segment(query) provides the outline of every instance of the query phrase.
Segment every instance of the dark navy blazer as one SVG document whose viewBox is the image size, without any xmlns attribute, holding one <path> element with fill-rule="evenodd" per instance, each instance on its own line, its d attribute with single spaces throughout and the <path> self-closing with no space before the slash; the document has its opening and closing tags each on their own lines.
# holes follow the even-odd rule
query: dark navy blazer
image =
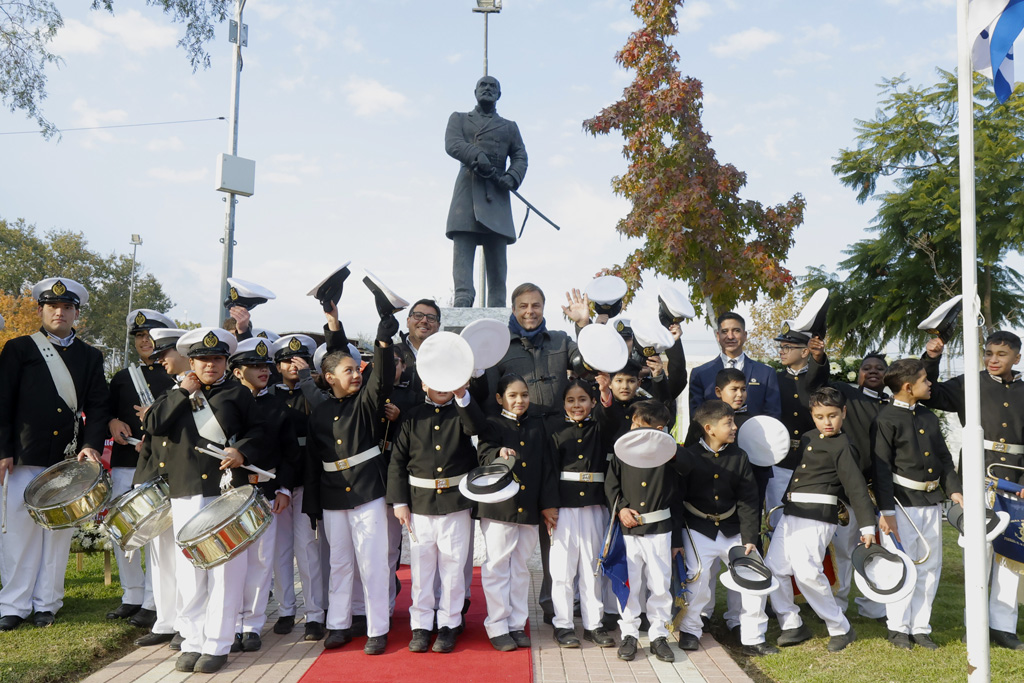
<svg viewBox="0 0 1024 683">
<path fill-rule="evenodd" d="M 767 415 L 781 420 L 781 400 L 776 371 L 768 365 L 755 361 L 748 356 L 744 358 L 743 371 L 747 381 L 747 412 L 749 416 Z M 725 367 L 720 354 L 714 359 L 691 370 L 689 385 L 689 405 L 691 417 L 701 404 L 708 400 L 716 398 L 715 389 L 715 380 L 717 373 Z"/>
</svg>

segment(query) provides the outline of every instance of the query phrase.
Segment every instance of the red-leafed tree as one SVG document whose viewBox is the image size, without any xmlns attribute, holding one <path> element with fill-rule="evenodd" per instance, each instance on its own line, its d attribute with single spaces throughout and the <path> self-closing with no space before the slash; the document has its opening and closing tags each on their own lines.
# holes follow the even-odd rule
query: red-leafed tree
<svg viewBox="0 0 1024 683">
<path fill-rule="evenodd" d="M 793 242 L 793 230 L 802 222 L 805 200 L 797 193 L 787 203 L 768 207 L 738 195 L 746 183 L 746 174 L 718 160 L 701 123 L 702 83 L 694 78 L 682 77 L 677 67 L 679 53 L 667 42 L 678 33 L 677 11 L 682 2 L 675 0 L 634 0 L 632 10 L 642 23 L 615 58 L 619 65 L 635 71 L 635 80 L 624 89 L 622 98 L 582 125 L 594 136 L 618 130 L 625 139 L 623 153 L 629 163 L 625 173 L 612 179 L 613 191 L 631 201 L 632 209 L 615 227 L 623 235 L 645 239 L 643 245 L 628 256 L 624 263 L 607 270 L 626 279 L 632 295 L 642 283 L 642 272 L 648 270 L 689 283 L 691 299 L 702 304 L 709 319 L 740 302 L 754 301 L 762 291 L 775 298 L 783 296 L 793 277 L 782 264 Z"/>
</svg>

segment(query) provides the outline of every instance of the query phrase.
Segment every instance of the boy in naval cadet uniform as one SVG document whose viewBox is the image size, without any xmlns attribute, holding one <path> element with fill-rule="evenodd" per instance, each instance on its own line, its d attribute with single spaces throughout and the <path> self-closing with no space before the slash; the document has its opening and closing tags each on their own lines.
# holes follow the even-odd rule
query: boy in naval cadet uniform
<svg viewBox="0 0 1024 683">
<path fill-rule="evenodd" d="M 14 629 L 34 612 L 33 623 L 41 627 L 51 626 L 63 602 L 65 573 L 73 529 L 47 530 L 32 521 L 23 502 L 24 491 L 34 477 L 46 468 L 69 458 L 99 460 L 108 428 L 108 388 L 104 377 L 102 353 L 77 338 L 73 325 L 79 318 L 80 307 L 88 302 L 88 293 L 81 284 L 65 278 L 47 278 L 34 285 L 31 295 L 37 300 L 41 326 L 39 332 L 9 340 L 0 353 L 0 468 L 7 533 L 0 536 L 0 632 Z"/>
<path fill-rule="evenodd" d="M 175 537 L 190 519 L 219 497 L 223 470 L 238 467 L 260 457 L 263 434 L 261 418 L 252 393 L 231 377 L 227 370 L 227 359 L 237 346 L 235 336 L 223 329 L 206 327 L 190 331 L 180 338 L 176 346 L 179 353 L 188 357 L 191 370 L 175 389 L 169 390 L 155 401 L 143 420 L 144 430 L 152 441 L 152 454 L 157 472 L 168 476 Z M 183 643 L 175 666 L 178 671 L 212 673 L 223 668 L 234 639 L 235 622 L 242 605 L 244 582 L 236 579 L 245 571 L 245 558 L 243 554 L 209 570 L 197 569 L 182 553 L 178 553 L 176 569 L 177 588 L 182 607 L 179 621 Z M 220 461 L 195 449 L 212 444 L 225 449 L 225 455 Z"/>
<path fill-rule="evenodd" d="M 141 418 L 145 407 L 127 367 L 117 372 L 111 379 L 109 411 L 111 415 L 110 430 L 112 439 L 111 460 L 112 500 L 131 489 L 139 456 L 137 445 L 125 439 L 141 440 L 143 436 Z M 106 615 L 108 619 L 130 619 L 133 625 L 151 629 L 156 619 L 151 572 L 142 570 L 142 552 L 135 553 L 130 562 L 118 544 L 114 544 L 113 552 L 117 561 L 119 577 L 124 591 L 121 605 Z M 174 321 L 161 313 L 148 309 L 136 309 L 127 314 L 126 323 L 140 361 L 138 369 L 141 373 L 151 397 L 155 398 L 174 385 L 174 381 L 152 357 L 154 345 L 149 332 L 156 328 L 175 328 Z"/>
</svg>

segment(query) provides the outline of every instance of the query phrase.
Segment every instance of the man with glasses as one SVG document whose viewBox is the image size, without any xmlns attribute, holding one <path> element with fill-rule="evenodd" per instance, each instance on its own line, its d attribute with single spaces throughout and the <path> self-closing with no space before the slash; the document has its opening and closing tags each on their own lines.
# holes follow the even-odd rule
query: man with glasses
<svg viewBox="0 0 1024 683">
<path fill-rule="evenodd" d="M 416 360 L 420 345 L 429 337 L 438 331 L 440 327 L 440 308 L 433 299 L 421 299 L 412 306 L 407 318 L 407 333 L 400 333 L 401 341 L 394 346 L 396 350 L 400 355 L 406 368 L 398 384 L 409 387 L 416 394 L 418 399 L 423 399 L 422 383 L 416 371 Z"/>
</svg>

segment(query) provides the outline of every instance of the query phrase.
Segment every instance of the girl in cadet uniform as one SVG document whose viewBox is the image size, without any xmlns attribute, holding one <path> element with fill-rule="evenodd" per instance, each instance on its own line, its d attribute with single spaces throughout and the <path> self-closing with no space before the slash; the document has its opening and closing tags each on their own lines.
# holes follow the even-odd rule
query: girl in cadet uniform
<svg viewBox="0 0 1024 683">
<path fill-rule="evenodd" d="M 602 446 L 600 423 L 594 412 L 598 399 L 595 387 L 586 380 L 572 380 L 564 393 L 565 420 L 552 435 L 559 496 L 558 524 L 553 532 L 549 563 L 551 569 L 554 637 L 561 647 L 579 647 L 580 643 L 574 632 L 573 613 L 574 584 L 578 579 L 584 639 L 603 647 L 614 647 L 615 640 L 602 626 L 602 582 L 594 574 L 595 563 L 601 551 L 608 520 L 604 484 L 608 461 L 606 448 Z"/>
<path fill-rule="evenodd" d="M 542 418 L 526 413 L 530 403 L 528 386 L 521 376 L 509 374 L 498 381 L 496 399 L 502 409 L 500 416 L 488 418 L 488 427 L 478 446 L 480 464 L 486 465 L 499 461 L 509 465 L 521 487 L 514 497 L 499 503 L 481 503 L 478 509 L 487 555 L 482 571 L 482 584 L 487 604 L 487 616 L 483 625 L 492 644 L 498 651 L 511 651 L 519 647 L 530 647 L 530 640 L 525 631 L 530 575 L 525 563 L 538 543 L 538 526 L 542 518 L 550 535 L 555 529 L 558 516 L 558 493 L 552 444 L 545 430 Z"/>
</svg>

